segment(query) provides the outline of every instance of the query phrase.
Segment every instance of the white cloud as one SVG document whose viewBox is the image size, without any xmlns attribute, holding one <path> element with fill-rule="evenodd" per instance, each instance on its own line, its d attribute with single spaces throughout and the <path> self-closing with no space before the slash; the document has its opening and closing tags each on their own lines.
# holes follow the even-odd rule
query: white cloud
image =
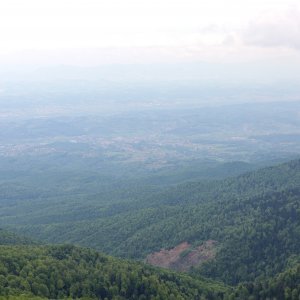
<svg viewBox="0 0 300 300">
<path fill-rule="evenodd" d="M 297 25 L 295 16 L 288 16 L 264 19 L 265 13 L 274 17 L 274 11 L 290 11 L 295 2 L 291 0 L 212 0 L 208 1 L 190 0 L 115 0 L 104 1 L 93 0 L 11 0 L 0 2 L 0 63 L 6 62 L 11 63 L 59 63 L 78 64 L 125 63 L 163 61 L 191 61 L 195 60 L 225 62 L 249 60 L 279 55 L 273 48 L 281 45 L 292 48 L 297 48 L 300 36 Z M 269 46 L 269 49 L 251 49 L 250 45 Z M 283 50 L 280 55 L 291 55 Z M 258 14 L 263 17 L 257 19 Z"/>
<path fill-rule="evenodd" d="M 246 29 L 243 35 L 243 39 L 246 44 L 267 47 L 283 47 L 292 48 L 300 50 L 300 8 L 294 7 L 285 11 L 277 12 L 272 12 L 266 13 L 250 23 Z"/>
</svg>

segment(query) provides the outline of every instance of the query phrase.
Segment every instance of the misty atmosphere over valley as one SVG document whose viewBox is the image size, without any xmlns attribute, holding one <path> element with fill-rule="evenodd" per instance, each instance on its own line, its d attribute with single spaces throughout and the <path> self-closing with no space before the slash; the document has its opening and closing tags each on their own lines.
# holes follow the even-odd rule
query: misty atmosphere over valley
<svg viewBox="0 0 300 300">
<path fill-rule="evenodd" d="M 140 0 L 102 2 L 93 0 L 57 1 L 13 0 L 0 3 L 0 299 L 44 299 L 229 300 L 300 300 L 300 7 L 298 1 L 288 0 L 218 1 L 205 2 L 174 0 L 151 1 Z"/>
</svg>

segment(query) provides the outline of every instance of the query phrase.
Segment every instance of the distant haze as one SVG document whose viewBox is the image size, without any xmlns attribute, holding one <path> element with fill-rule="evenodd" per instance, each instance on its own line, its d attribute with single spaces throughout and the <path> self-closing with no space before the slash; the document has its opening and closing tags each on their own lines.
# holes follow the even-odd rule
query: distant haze
<svg viewBox="0 0 300 300">
<path fill-rule="evenodd" d="M 17 114 L 33 114 L 32 106 L 38 114 L 60 110 L 69 111 L 77 106 L 77 111 L 95 111 L 94 106 L 111 107 L 114 111 L 121 108 L 176 107 L 254 102 L 287 101 L 299 101 L 300 87 L 300 1 L 284 0 L 242 1 L 234 0 L 222 1 L 174 0 L 130 0 L 126 1 L 62 0 L 11 0 L 0 2 L 0 116 L 9 116 Z"/>
<path fill-rule="evenodd" d="M 19 72 L 25 69 L 28 78 L 28 72 L 43 67 L 65 65 L 70 66 L 93 67 L 105 64 L 112 65 L 125 64 L 129 65 L 150 64 L 201 64 L 201 77 L 222 77 L 259 79 L 267 78 L 271 81 L 282 80 L 300 80 L 300 8 L 299 1 L 281 0 L 248 1 L 228 0 L 197 1 L 169 0 L 154 1 L 136 0 L 89 1 L 76 0 L 72 1 L 60 0 L 49 1 L 29 0 L 11 0 L 0 3 L 0 63 L 2 75 Z M 169 69 L 164 76 L 180 76 L 180 70 L 176 70 L 175 74 Z M 154 68 L 148 75 L 155 77 L 161 73 Z M 195 73 L 192 69 L 190 77 Z"/>
</svg>

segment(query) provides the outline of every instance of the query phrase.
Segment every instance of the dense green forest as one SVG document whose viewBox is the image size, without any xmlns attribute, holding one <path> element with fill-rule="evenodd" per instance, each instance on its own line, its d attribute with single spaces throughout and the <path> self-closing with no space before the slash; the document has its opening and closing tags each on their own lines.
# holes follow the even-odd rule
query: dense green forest
<svg viewBox="0 0 300 300">
<path fill-rule="evenodd" d="M 229 284 L 236 284 L 263 276 L 272 276 L 284 270 L 293 256 L 299 256 L 300 242 L 300 160 L 295 160 L 288 163 L 266 168 L 239 176 L 218 181 L 187 183 L 158 192 L 143 194 L 140 198 L 114 205 L 100 218 L 94 218 L 91 214 L 91 220 L 78 221 L 64 220 L 62 215 L 62 222 L 53 220 L 43 224 L 34 225 L 34 220 L 28 220 L 29 225 L 15 226 L 19 231 L 50 242 L 65 242 L 83 245 L 97 249 L 113 255 L 143 260 L 147 254 L 165 248 L 171 248 L 184 241 L 197 245 L 209 239 L 217 241 L 217 254 L 214 260 L 195 268 L 192 272 L 221 280 Z"/>
<path fill-rule="evenodd" d="M 18 256 L 24 264 L 16 271 L 3 271 L 3 280 L 2 295 L 16 295 L 52 297 L 99 297 L 92 277 L 85 277 L 90 284 L 88 288 L 76 287 L 79 294 L 72 294 L 76 290 L 68 283 L 61 289 L 53 288 L 43 279 L 52 277 L 32 272 L 33 282 L 43 283 L 43 293 L 33 289 L 31 283 L 20 285 L 21 271 L 29 261 L 38 259 L 47 273 L 51 271 L 50 265 L 71 270 L 71 281 L 75 281 L 75 274 L 82 274 L 83 278 L 89 274 L 99 275 L 99 270 L 117 275 L 123 273 L 125 278 L 131 278 L 131 272 L 138 275 L 134 280 L 137 284 L 129 296 L 122 291 L 120 284 L 112 280 L 106 287 L 106 298 L 115 300 L 119 297 L 137 299 L 144 293 L 143 287 L 147 286 L 152 287 L 143 295 L 163 300 L 166 294 L 174 294 L 175 299 L 202 299 L 227 299 L 298 299 L 299 294 L 300 230 L 300 160 L 294 160 L 287 163 L 261 169 L 221 180 L 192 182 L 156 189 L 152 186 L 140 193 L 142 186 L 132 186 L 126 191 L 122 185 L 110 193 L 117 200 L 99 210 L 92 195 L 87 196 L 87 204 L 76 208 L 81 219 L 74 219 L 73 202 L 61 198 L 54 200 L 63 203 L 65 211 L 70 210 L 70 214 L 51 215 L 55 208 L 46 209 L 50 203 L 32 202 L 24 199 L 24 205 L 37 203 L 35 217 L 29 213 L 25 219 L 12 218 L 12 208 L 5 207 L 0 216 L 3 225 L 7 219 L 10 228 L 38 240 L 49 243 L 67 243 L 90 247 L 112 255 L 142 261 L 134 262 L 112 258 L 94 251 L 70 246 L 7 246 L 16 245 L 36 244 L 33 240 L 0 229 L 0 242 L 6 246 L 1 247 L 1 261 L 9 260 L 14 267 L 19 266 Z M 216 252 L 214 258 L 192 268 L 186 275 L 147 266 L 142 263 L 147 255 L 163 248 L 170 249 L 185 241 L 196 247 L 209 240 L 215 240 Z M 61 262 L 51 254 L 53 249 L 70 252 Z M 105 257 L 107 264 L 97 269 L 98 260 L 94 257 Z M 145 277 L 147 282 L 148 277 L 155 278 L 156 286 L 139 280 Z M 79 202 L 86 197 L 82 193 L 75 201 Z M 221 282 L 237 288 L 227 288 L 217 282 Z M 13 276 L 17 276 L 16 283 L 9 284 Z M 83 268 L 75 269 L 81 259 Z M 110 187 L 104 193 L 109 200 Z M 30 262 L 30 266 L 37 267 L 36 262 Z M 93 266 L 89 265 L 89 259 L 94 260 Z M 28 206 L 27 211 L 31 211 L 33 206 Z"/>
<path fill-rule="evenodd" d="M 73 299 L 77 298 L 92 299 L 212 299 L 222 299 L 230 289 L 221 284 L 203 279 L 194 279 L 189 276 L 168 271 L 157 269 L 137 263 L 116 259 L 88 249 L 79 248 L 72 246 L 0 246 L 0 296 L 18 295 L 39 296 L 43 298 L 60 299 L 68 298 Z"/>
<path fill-rule="evenodd" d="M 36 242 L 29 238 L 24 236 L 21 236 L 12 232 L 5 230 L 0 228 L 0 245 L 25 245 L 36 244 Z"/>
<path fill-rule="evenodd" d="M 300 299 L 300 264 L 298 263 L 292 267 L 272 278 L 267 279 L 254 282 L 250 282 L 246 284 L 241 284 L 231 295 L 230 299 L 247 299 L 251 300 L 268 299 L 283 299 L 296 300 Z"/>
<path fill-rule="evenodd" d="M 71 245 L 49 246 L 27 245 L 18 245 L 18 239 L 10 245 L 0 245 L 0 299 L 86 299 L 167 299 L 232 300 L 236 299 L 243 300 L 260 300 L 275 299 L 298 300 L 300 295 L 300 264 L 296 257 L 290 262 L 291 266 L 277 276 L 261 279 L 257 279 L 253 282 L 243 283 L 234 288 L 199 276 L 191 276 L 148 266 L 141 263 L 114 258 L 89 249 L 80 248 Z"/>
<path fill-rule="evenodd" d="M 269 278 L 264 280 L 246 284 L 242 285 L 238 288 L 236 293 L 232 298 L 242 298 L 246 299 L 247 297 L 250 299 L 285 299 L 298 300 L 300 297 L 300 264 L 297 265 L 279 274 L 274 278 Z"/>
</svg>

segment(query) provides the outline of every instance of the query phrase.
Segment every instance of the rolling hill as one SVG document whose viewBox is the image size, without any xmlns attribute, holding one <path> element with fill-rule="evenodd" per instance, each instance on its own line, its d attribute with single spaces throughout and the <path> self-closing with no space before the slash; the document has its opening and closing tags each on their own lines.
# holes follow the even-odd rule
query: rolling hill
<svg viewBox="0 0 300 300">
<path fill-rule="evenodd" d="M 295 160 L 283 164 L 254 171 L 235 177 L 217 181 L 206 181 L 182 184 L 162 191 L 145 194 L 140 198 L 110 207 L 111 211 L 101 218 L 81 221 L 64 220 L 63 216 L 58 220 L 36 225 L 29 220 L 27 225 L 15 225 L 16 230 L 49 242 L 59 243 L 66 242 L 91 247 L 118 256 L 143 260 L 150 254 L 164 249 L 170 249 L 184 242 L 190 243 L 188 251 L 192 251 L 207 241 L 212 240 L 216 241 L 216 249 L 214 259 L 193 268 L 192 272 L 198 273 L 232 284 L 236 284 L 263 276 L 272 276 L 284 271 L 291 257 L 299 255 L 300 227 L 300 160 Z"/>
<path fill-rule="evenodd" d="M 79 248 L 72 246 L 0 246 L 0 297 L 12 298 L 22 296 L 29 299 L 36 297 L 51 299 L 76 299 L 80 298 L 89 299 L 212 299 L 222 299 L 230 289 L 222 284 L 203 279 L 195 279 L 189 276 L 168 271 L 156 269 L 137 263 L 113 258 L 88 249 Z"/>
</svg>

